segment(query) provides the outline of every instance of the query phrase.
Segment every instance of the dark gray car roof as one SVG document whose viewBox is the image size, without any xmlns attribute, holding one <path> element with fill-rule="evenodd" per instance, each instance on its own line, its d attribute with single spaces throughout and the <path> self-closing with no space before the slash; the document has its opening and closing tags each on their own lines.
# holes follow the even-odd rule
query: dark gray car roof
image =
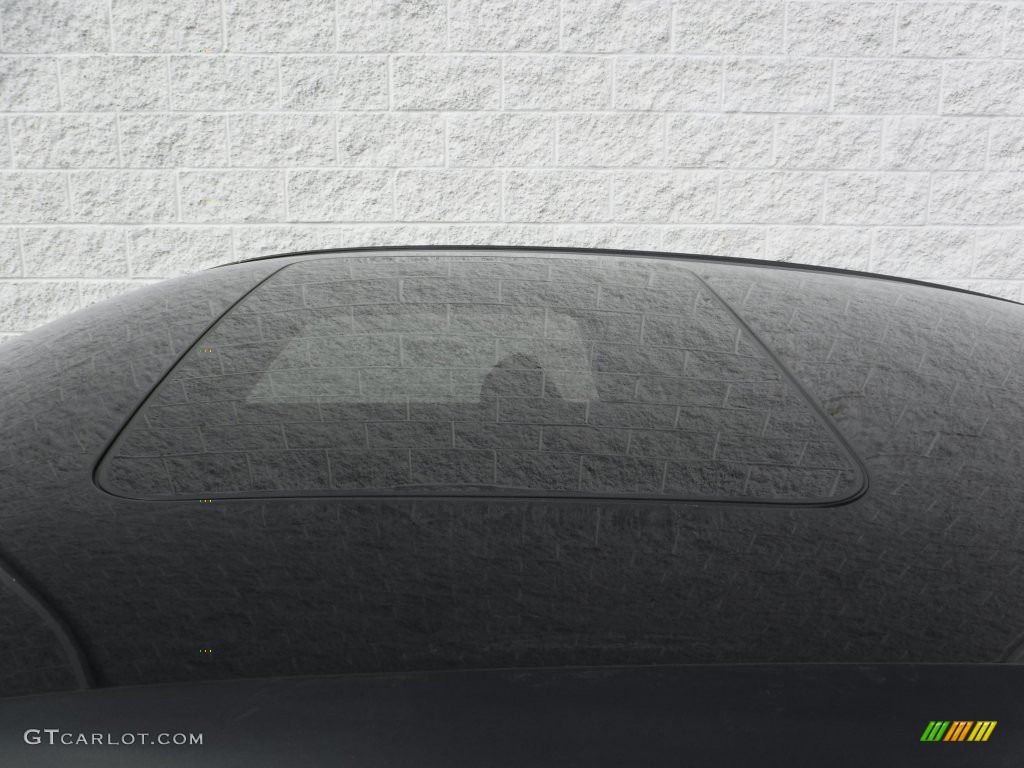
<svg viewBox="0 0 1024 768">
<path fill-rule="evenodd" d="M 140 500 L 114 497 L 96 485 L 93 475 L 100 457 L 161 379 L 236 302 L 291 259 L 271 259 L 224 267 L 153 286 L 79 312 L 0 347 L 0 552 L 6 571 L 33 599 L 2 589 L 0 689 L 7 695 L 73 688 L 81 684 L 120 685 L 300 674 L 588 664 L 750 662 L 987 662 L 1013 657 L 1024 631 L 1021 436 L 1024 432 L 1024 313 L 1017 304 L 914 284 L 821 272 L 687 259 L 686 266 L 712 287 L 794 375 L 863 462 L 871 485 L 863 496 L 840 506 L 557 498 L 269 498 Z"/>
</svg>

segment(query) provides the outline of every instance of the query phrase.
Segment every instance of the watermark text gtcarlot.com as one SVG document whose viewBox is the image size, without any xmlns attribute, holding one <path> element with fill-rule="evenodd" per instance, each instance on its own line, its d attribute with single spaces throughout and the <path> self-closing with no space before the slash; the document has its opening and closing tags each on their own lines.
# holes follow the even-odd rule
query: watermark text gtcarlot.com
<svg viewBox="0 0 1024 768">
<path fill-rule="evenodd" d="M 44 729 L 28 729 L 23 733 L 24 742 L 29 745 L 73 745 L 118 746 L 153 745 L 170 746 L 194 746 L 203 744 L 203 733 L 154 733 L 144 732 L 115 734 L 111 733 L 78 733 L 49 728 Z"/>
</svg>

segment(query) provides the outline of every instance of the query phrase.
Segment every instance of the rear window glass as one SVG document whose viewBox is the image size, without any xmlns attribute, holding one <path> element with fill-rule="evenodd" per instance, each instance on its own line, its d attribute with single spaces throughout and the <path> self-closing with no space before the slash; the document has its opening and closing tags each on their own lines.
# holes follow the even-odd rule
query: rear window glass
<svg viewBox="0 0 1024 768">
<path fill-rule="evenodd" d="M 110 493 L 136 498 L 186 498 L 309 495 L 557 496 L 743 500 L 797 503 L 838 502 L 858 494 L 863 482 L 857 463 L 834 428 L 715 293 L 681 263 L 659 259 L 465 254 L 450 255 L 326 257 L 300 261 L 283 268 L 238 303 L 174 367 L 122 431 L 102 461 L 97 480 Z"/>
</svg>

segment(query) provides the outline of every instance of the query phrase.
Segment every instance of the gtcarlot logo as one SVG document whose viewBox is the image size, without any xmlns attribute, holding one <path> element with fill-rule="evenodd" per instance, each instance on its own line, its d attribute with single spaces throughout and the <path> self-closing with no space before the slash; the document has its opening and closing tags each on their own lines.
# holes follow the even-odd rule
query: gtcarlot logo
<svg viewBox="0 0 1024 768">
<path fill-rule="evenodd" d="M 168 746 L 194 746 L 203 744 L 203 733 L 160 733 L 154 734 L 147 732 L 113 734 L 109 732 L 101 733 L 68 732 L 53 728 L 27 729 L 22 736 L 27 745 L 54 745 L 115 746 L 155 745 Z"/>
</svg>

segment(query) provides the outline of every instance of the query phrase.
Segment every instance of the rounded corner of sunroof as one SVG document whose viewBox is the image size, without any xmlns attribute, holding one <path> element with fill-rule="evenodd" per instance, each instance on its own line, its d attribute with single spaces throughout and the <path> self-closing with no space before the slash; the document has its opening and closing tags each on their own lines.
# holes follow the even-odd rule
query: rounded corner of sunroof
<svg viewBox="0 0 1024 768">
<path fill-rule="evenodd" d="M 766 347 L 713 290 L 681 261 L 633 256 L 484 250 L 310 256 L 288 263 L 239 300 L 187 351 L 140 406 L 103 456 L 95 477 L 105 492 L 136 499 L 247 498 L 265 496 L 396 496 L 584 498 L 838 505 L 862 495 L 867 479 L 859 461 L 834 426 Z"/>
</svg>

